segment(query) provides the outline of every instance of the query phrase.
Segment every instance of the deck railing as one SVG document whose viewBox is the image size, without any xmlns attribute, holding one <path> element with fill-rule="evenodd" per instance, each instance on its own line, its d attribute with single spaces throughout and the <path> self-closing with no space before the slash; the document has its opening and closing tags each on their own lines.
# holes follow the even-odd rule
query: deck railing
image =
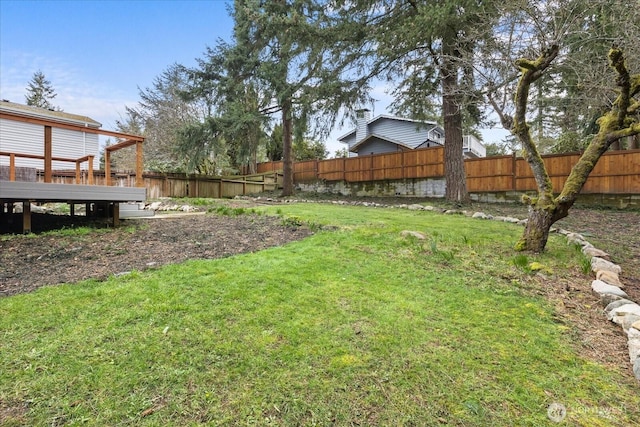
<svg viewBox="0 0 640 427">
<path fill-rule="evenodd" d="M 93 177 L 95 155 L 88 155 L 75 159 L 52 156 L 54 142 L 52 128 L 71 130 L 79 132 L 110 136 L 123 140 L 116 144 L 105 148 L 105 158 L 106 180 L 105 185 L 110 185 L 110 157 L 113 152 L 136 144 L 136 187 L 145 187 L 142 179 L 143 165 L 143 154 L 142 145 L 145 138 L 140 136 L 105 130 L 69 123 L 61 123 L 54 120 L 25 116 L 15 112 L 0 111 L 0 118 L 3 119 L 27 123 L 33 125 L 44 125 L 44 134 L 42 155 L 38 154 L 31 154 L 17 153 L 6 151 L 0 152 L 0 157 L 9 156 L 9 181 L 15 180 L 16 158 L 23 158 L 43 160 L 44 164 L 44 182 L 50 184 L 53 170 L 52 161 L 71 162 L 76 164 L 76 184 L 80 184 L 80 165 L 88 161 L 88 185 L 95 185 Z"/>
<path fill-rule="evenodd" d="M 50 159 L 54 161 L 75 163 L 75 184 L 81 184 L 81 165 L 86 162 L 88 163 L 87 172 L 87 181 L 88 185 L 94 185 L 93 172 L 93 163 L 95 155 L 87 155 L 77 159 L 73 159 L 53 156 Z M 16 181 L 16 158 L 21 158 L 41 160 L 45 161 L 46 157 L 42 155 L 0 152 L 0 156 L 9 156 L 9 181 Z M 49 183 L 51 182 L 51 169 L 47 175 L 45 167 L 45 173 L 44 182 Z"/>
</svg>

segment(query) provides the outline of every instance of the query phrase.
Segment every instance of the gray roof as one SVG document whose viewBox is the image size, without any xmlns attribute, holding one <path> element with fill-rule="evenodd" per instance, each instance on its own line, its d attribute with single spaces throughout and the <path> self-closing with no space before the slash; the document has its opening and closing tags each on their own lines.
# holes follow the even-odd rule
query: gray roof
<svg viewBox="0 0 640 427">
<path fill-rule="evenodd" d="M 405 118 L 389 115 L 382 114 L 375 117 L 367 121 L 367 126 L 368 126 L 377 121 L 384 119 L 400 121 L 429 125 L 434 126 L 438 126 L 437 122 L 429 121 L 417 120 Z M 337 138 L 339 142 L 356 133 L 357 128 L 353 128 L 353 129 L 341 136 Z"/>
<path fill-rule="evenodd" d="M 95 128 L 99 128 L 103 125 L 90 117 L 59 111 L 53 111 L 48 109 L 20 104 L 2 100 L 0 103 L 0 111 L 16 114 L 26 117 L 30 117 L 50 120 L 62 123 L 69 123 L 92 127 Z"/>
</svg>

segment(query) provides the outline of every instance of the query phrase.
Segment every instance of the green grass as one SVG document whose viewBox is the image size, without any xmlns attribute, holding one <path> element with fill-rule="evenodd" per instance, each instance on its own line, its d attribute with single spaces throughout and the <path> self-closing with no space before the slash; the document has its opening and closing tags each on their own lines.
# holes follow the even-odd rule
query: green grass
<svg viewBox="0 0 640 427">
<path fill-rule="evenodd" d="M 547 419 L 547 406 L 556 401 L 568 407 L 564 425 L 629 425 L 639 417 L 640 399 L 634 379 L 579 357 L 568 325 L 556 322 L 552 307 L 526 290 L 535 285 L 531 275 L 515 264 L 512 248 L 522 228 L 509 224 L 395 209 L 375 209 L 307 204 L 260 209 L 269 215 L 278 211 L 289 226 L 300 222 L 315 224 L 320 231 L 306 240 L 252 254 L 211 261 L 194 261 L 98 282 L 91 281 L 48 288 L 0 300 L 0 418 L 1 425 L 303 425 L 454 425 L 459 426 L 556 425 Z M 580 255 L 557 236 L 551 236 L 547 254 L 527 256 L 526 263 L 539 262 L 557 272 L 579 263 Z M 416 230 L 428 236 L 426 240 L 400 236 L 401 230 Z"/>
</svg>

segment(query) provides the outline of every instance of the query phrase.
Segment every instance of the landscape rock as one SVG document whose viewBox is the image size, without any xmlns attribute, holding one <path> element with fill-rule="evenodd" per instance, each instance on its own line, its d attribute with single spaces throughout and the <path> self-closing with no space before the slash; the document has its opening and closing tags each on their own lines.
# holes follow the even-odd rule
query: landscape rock
<svg viewBox="0 0 640 427">
<path fill-rule="evenodd" d="M 419 204 L 411 204 L 413 205 L 409 205 L 408 208 L 410 210 L 423 210 L 423 206 Z"/>
<path fill-rule="evenodd" d="M 583 254 L 587 256 L 593 257 L 608 258 L 609 254 L 606 252 L 596 248 L 592 246 L 584 246 L 582 250 Z"/>
<path fill-rule="evenodd" d="M 624 288 L 623 284 L 620 281 L 617 273 L 611 271 L 603 270 L 599 270 L 596 274 L 596 279 L 600 280 L 611 285 L 617 286 L 623 288 Z"/>
<path fill-rule="evenodd" d="M 637 357 L 633 366 L 633 371 L 635 376 L 639 381 L 640 379 L 640 357 Z"/>
<path fill-rule="evenodd" d="M 604 271 L 610 271 L 620 275 L 621 272 L 621 267 L 611 262 L 601 258 L 597 257 L 592 257 L 591 262 L 591 268 L 593 272 Z"/>
<path fill-rule="evenodd" d="M 624 298 L 622 296 L 606 293 L 602 293 L 604 294 L 600 294 L 601 304 L 604 308 L 605 307 L 611 303 L 611 302 L 619 300 Z"/>
<path fill-rule="evenodd" d="M 626 298 L 629 296 L 617 286 L 610 285 L 602 281 L 598 280 L 593 280 L 591 287 L 594 292 L 599 295 L 604 294 L 611 294 Z"/>
<path fill-rule="evenodd" d="M 620 299 L 612 302 L 606 306 L 604 310 L 608 313 L 609 312 L 616 308 L 621 307 L 619 306 L 630 304 L 634 304 L 634 302 L 624 298 Z"/>
<path fill-rule="evenodd" d="M 526 226 L 528 222 L 528 219 L 522 219 L 517 222 L 517 224 L 522 226 Z M 551 229 L 550 232 L 553 232 Z"/>
<path fill-rule="evenodd" d="M 631 314 L 635 315 L 640 316 L 640 305 L 633 303 L 629 304 L 625 304 L 613 309 L 607 313 L 607 319 L 617 324 L 622 325 L 623 321 L 623 318 L 627 315 Z"/>
<path fill-rule="evenodd" d="M 566 236 L 568 244 L 577 244 L 581 246 L 583 246 L 588 243 L 585 238 L 581 235 L 577 233 L 573 233 L 569 232 L 571 233 L 566 234 Z"/>
<path fill-rule="evenodd" d="M 636 325 L 640 327 L 640 315 L 631 314 L 627 314 L 627 315 L 623 317 L 621 326 L 623 327 L 624 331 L 628 334 L 630 329 L 634 327 L 633 325 L 638 324 Z M 634 328 L 637 329 L 639 328 Z"/>
<path fill-rule="evenodd" d="M 640 321 L 636 321 L 638 322 L 635 322 L 630 326 L 638 330 L 640 330 Z"/>
<path fill-rule="evenodd" d="M 505 216 L 495 216 L 493 219 L 497 221 L 512 223 L 518 223 L 521 221 L 517 218 Z"/>
<path fill-rule="evenodd" d="M 427 205 L 429 206 L 423 206 L 423 210 L 432 211 L 435 209 L 433 206 Z"/>
<path fill-rule="evenodd" d="M 640 355 L 640 331 L 634 328 L 630 328 L 628 332 L 628 341 L 630 361 L 632 364 Z"/>
<path fill-rule="evenodd" d="M 481 219 L 489 219 L 487 215 L 485 213 L 481 212 L 475 212 L 472 216 L 472 218 Z"/>
<path fill-rule="evenodd" d="M 152 210 L 155 211 L 159 209 L 162 204 L 162 202 L 157 201 L 148 205 L 147 208 L 148 210 Z"/>
<path fill-rule="evenodd" d="M 422 233 L 416 231 L 404 230 L 399 234 L 404 237 L 408 236 L 412 236 L 420 240 L 425 240 L 426 238 L 426 236 Z"/>
<path fill-rule="evenodd" d="M 451 215 L 457 215 L 462 214 L 462 212 L 455 210 L 448 210 L 444 211 L 444 214 Z"/>
</svg>

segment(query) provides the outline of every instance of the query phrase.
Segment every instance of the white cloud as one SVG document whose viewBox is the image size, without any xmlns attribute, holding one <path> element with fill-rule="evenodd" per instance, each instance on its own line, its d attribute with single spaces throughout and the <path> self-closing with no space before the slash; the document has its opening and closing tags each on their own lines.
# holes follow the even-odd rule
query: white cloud
<svg viewBox="0 0 640 427">
<path fill-rule="evenodd" d="M 70 113 L 88 116 L 103 124 L 103 129 L 114 130 L 115 122 L 125 112 L 125 105 L 132 106 L 137 103 L 137 93 L 130 94 L 117 87 L 96 80 L 96 76 L 88 75 L 85 70 L 56 59 L 19 52 L 2 52 L 2 59 L 0 63 L 0 98 L 19 103 L 25 103 L 26 88 L 33 75 L 36 71 L 41 70 L 49 81 L 57 94 L 52 103 Z"/>
</svg>

